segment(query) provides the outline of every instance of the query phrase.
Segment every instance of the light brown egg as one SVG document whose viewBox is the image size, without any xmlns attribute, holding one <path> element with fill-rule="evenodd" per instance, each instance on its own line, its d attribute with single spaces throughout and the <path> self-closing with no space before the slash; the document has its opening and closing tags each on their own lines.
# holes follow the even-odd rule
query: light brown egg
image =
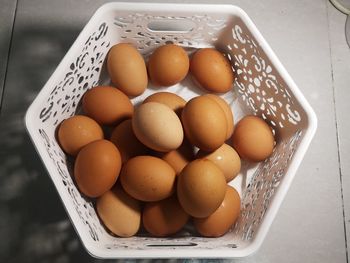
<svg viewBox="0 0 350 263">
<path fill-rule="evenodd" d="M 255 162 L 263 161 L 271 155 L 273 151 L 274 145 L 274 137 L 271 129 L 267 123 L 262 119 L 256 116 L 248 115 L 250 116 L 246 116 L 237 123 L 233 136 L 233 146 L 240 156 L 244 159 Z"/>
<path fill-rule="evenodd" d="M 226 188 L 226 181 L 223 172 L 211 161 L 207 159 L 198 159 L 189 163 L 178 176 L 177 191 L 178 200 L 185 211 L 191 216 L 201 218 L 206 217 L 213 213 L 220 205 L 224 199 Z"/>
<path fill-rule="evenodd" d="M 153 52 L 149 59 L 148 64 L 148 72 L 152 83 L 157 86 L 171 86 L 179 82 L 185 78 L 188 72 L 189 68 L 189 59 L 187 54 L 185 50 L 181 47 L 174 44 L 168 44 L 159 47 Z"/>
<path fill-rule="evenodd" d="M 169 197 L 174 191 L 174 187 L 176 175 L 174 169 L 166 162 L 159 158 L 150 156 L 137 156 L 127 161 L 124 165 L 121 172 L 120 179 L 122 185 L 126 192 L 136 199 L 143 201 L 157 201 Z"/>
<path fill-rule="evenodd" d="M 224 111 L 221 108 L 217 102 L 212 99 L 205 96 L 199 96 L 190 100 L 183 109 L 181 117 L 186 137 L 192 144 L 205 151 L 213 151 L 220 147 L 225 141 L 227 133 L 227 122 Z"/>
<path fill-rule="evenodd" d="M 146 155 L 150 150 L 140 142 L 133 133 L 131 119 L 128 119 L 119 124 L 113 131 L 110 139 L 117 147 L 120 152 L 123 163 L 129 159 L 136 156 L 141 155 Z"/>
<path fill-rule="evenodd" d="M 104 137 L 102 129 L 97 122 L 90 118 L 86 116 L 80 115 L 75 115 L 63 121 L 59 126 L 57 136 L 58 134 L 58 140 L 60 145 L 65 152 L 73 156 L 77 155 L 81 148 L 91 142 L 102 139 Z"/>
<path fill-rule="evenodd" d="M 172 166 L 176 173 L 178 175 L 186 165 L 194 159 L 194 147 L 186 140 L 184 140 L 184 141 L 180 147 L 175 150 L 165 153 L 158 153 L 157 155 L 165 161 Z"/>
<path fill-rule="evenodd" d="M 193 218 L 194 225 L 196 229 L 202 236 L 209 237 L 219 237 L 225 234 L 231 228 L 238 218 L 240 213 L 240 197 L 237 191 L 231 186 L 227 186 L 226 194 L 223 201 L 217 210 L 212 214 L 205 218 Z"/>
<path fill-rule="evenodd" d="M 163 104 L 155 102 L 147 102 L 149 103 L 142 104 L 136 109 L 132 121 L 133 130 L 137 138 L 146 146 L 154 150 L 162 152 L 167 152 L 176 149 L 181 145 L 184 136 L 181 121 L 174 111 L 173 111 L 167 106 Z"/>
<path fill-rule="evenodd" d="M 109 86 L 98 86 L 91 89 L 84 94 L 82 102 L 82 106 L 85 113 L 96 121 L 102 125 L 116 125 L 126 119 L 131 118 L 133 114 L 134 108 L 130 100 L 124 93 L 117 89 L 113 87 Z"/>
<path fill-rule="evenodd" d="M 107 69 L 113 83 L 116 87 L 129 96 L 136 96 L 140 95 L 144 92 L 146 88 L 148 83 L 148 79 L 146 66 L 145 62 L 143 58 L 136 48 L 130 44 L 126 43 L 120 43 L 113 46 L 110 50 L 108 54 L 107 63 Z"/>
<path fill-rule="evenodd" d="M 159 201 L 146 203 L 143 210 L 142 219 L 143 224 L 146 230 L 152 235 L 158 237 L 163 237 L 174 234 L 183 228 L 189 218 L 189 216 L 183 209 L 179 203 L 175 195 L 174 195 L 166 199 Z"/>
<path fill-rule="evenodd" d="M 204 95 L 216 101 L 220 106 L 223 111 L 224 111 L 227 123 L 227 129 L 226 140 L 230 138 L 232 136 L 234 128 L 234 120 L 233 113 L 230 107 L 225 100 L 218 96 L 213 94 L 208 94 Z"/>
<path fill-rule="evenodd" d="M 130 196 L 118 185 L 117 185 L 97 199 L 96 204 L 96 209 L 99 216 L 106 227 L 113 233 L 118 236 L 123 237 L 130 237 L 136 234 L 140 227 L 141 221 L 141 205 L 139 201 L 135 199 Z"/>
<path fill-rule="evenodd" d="M 169 92 L 159 92 L 151 95 L 144 100 L 143 103 L 152 102 L 156 102 L 161 103 L 168 106 L 180 116 L 181 116 L 181 112 L 183 107 L 185 106 L 186 102 L 183 98 L 173 93 Z"/>
<path fill-rule="evenodd" d="M 235 178 L 238 174 L 240 172 L 241 164 L 240 158 L 238 154 L 232 147 L 227 144 L 223 144 L 222 146 L 213 152 L 205 152 L 201 150 L 197 153 L 197 158 L 205 158 L 210 160 L 214 162 L 222 171 L 223 172 L 226 179 L 226 182 L 229 182 Z"/>
<path fill-rule="evenodd" d="M 107 191 L 112 188 L 118 177 L 121 169 L 121 157 L 119 152 L 115 145 L 109 141 L 105 140 L 99 140 L 90 143 L 82 148 L 77 156 L 74 167 L 74 176 L 79 189 L 82 193 L 89 197 L 96 197 L 100 196 Z"/>
<path fill-rule="evenodd" d="M 199 85 L 199 86 L 208 91 L 216 93 L 224 93 L 229 91 L 233 86 L 234 78 L 234 74 L 231 68 L 230 63 L 220 52 L 214 49 L 210 48 L 203 48 L 194 53 L 191 59 L 190 64 L 190 71 L 195 80 Z"/>
</svg>

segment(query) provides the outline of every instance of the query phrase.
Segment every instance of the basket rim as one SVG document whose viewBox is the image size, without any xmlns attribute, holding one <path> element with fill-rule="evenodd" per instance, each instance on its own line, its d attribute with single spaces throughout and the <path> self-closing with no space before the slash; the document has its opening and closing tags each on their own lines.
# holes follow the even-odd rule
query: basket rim
<svg viewBox="0 0 350 263">
<path fill-rule="evenodd" d="M 24 120 L 26 129 L 56 189 L 71 222 L 86 251 L 92 256 L 98 258 L 110 259 L 115 258 L 234 258 L 246 257 L 256 252 L 262 244 L 287 192 L 317 129 L 317 119 L 316 114 L 313 109 L 265 39 L 244 10 L 237 6 L 232 4 L 208 4 L 152 3 L 141 3 L 113 2 L 104 4 L 97 9 L 91 17 L 47 81 L 28 108 L 25 115 Z M 308 121 L 308 125 L 291 162 L 288 170 L 276 191 L 269 207 L 262 222 L 253 240 L 246 246 L 240 249 L 222 249 L 218 250 L 204 249 L 200 249 L 200 256 L 197 249 L 184 249 L 178 248 L 174 250 L 164 248 L 160 249 L 144 250 L 139 250 L 135 249 L 125 250 L 116 249 L 112 250 L 102 249 L 87 241 L 87 234 L 79 232 L 76 226 L 77 220 L 70 211 L 71 208 L 66 205 L 65 198 L 59 194 L 58 187 L 50 171 L 54 169 L 54 167 L 45 155 L 46 151 L 42 144 L 37 142 L 37 134 L 36 127 L 31 121 L 34 117 L 35 111 L 42 100 L 50 90 L 51 84 L 55 81 L 56 75 L 69 61 L 72 51 L 80 46 L 81 41 L 94 25 L 95 20 L 99 18 L 102 14 L 110 10 L 111 8 L 126 11 L 133 11 L 137 10 L 148 11 L 163 11 L 168 10 L 187 11 L 193 13 L 193 10 L 206 11 L 229 14 L 235 14 L 239 16 L 251 31 L 252 35 L 256 38 L 260 46 L 265 52 L 304 110 Z M 219 255 L 215 253 L 219 251 Z"/>
</svg>

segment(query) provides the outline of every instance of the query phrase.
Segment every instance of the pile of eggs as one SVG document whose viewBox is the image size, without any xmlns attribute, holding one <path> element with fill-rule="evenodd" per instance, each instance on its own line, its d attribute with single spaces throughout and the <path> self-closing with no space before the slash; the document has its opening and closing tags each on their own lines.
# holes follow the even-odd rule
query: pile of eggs
<svg viewBox="0 0 350 263">
<path fill-rule="evenodd" d="M 152 53 L 146 63 L 141 54 L 130 44 L 120 43 L 110 49 L 107 60 L 107 67 L 113 86 L 96 86 L 87 91 L 82 98 L 82 108 L 85 115 L 75 115 L 63 121 L 58 127 L 57 137 L 60 145 L 66 154 L 74 157 L 74 179 L 78 188 L 84 196 L 94 199 L 97 214 L 107 229 L 112 233 L 121 237 L 129 237 L 137 234 L 142 226 L 151 236 L 162 237 L 178 233 L 190 220 L 199 234 L 206 237 L 216 237 L 224 235 L 234 224 L 240 213 L 240 196 L 235 189 L 227 184 L 237 176 L 241 167 L 241 158 L 253 162 L 262 161 L 271 155 L 274 147 L 274 137 L 271 129 L 261 118 L 254 116 L 246 116 L 235 125 L 232 111 L 226 101 L 214 93 L 226 93 L 233 88 L 234 75 L 229 62 L 218 50 L 206 48 L 197 50 L 190 59 L 185 50 L 179 46 L 171 44 L 161 46 Z M 179 83 L 187 76 L 189 71 L 194 83 L 208 93 L 193 98 L 187 102 L 176 94 L 168 92 L 156 92 L 145 99 L 140 105 L 134 106 L 129 98 L 141 95 L 147 87 L 149 79 L 159 89 Z M 107 137 L 104 132 L 106 127 L 112 128 L 111 134 Z"/>
</svg>

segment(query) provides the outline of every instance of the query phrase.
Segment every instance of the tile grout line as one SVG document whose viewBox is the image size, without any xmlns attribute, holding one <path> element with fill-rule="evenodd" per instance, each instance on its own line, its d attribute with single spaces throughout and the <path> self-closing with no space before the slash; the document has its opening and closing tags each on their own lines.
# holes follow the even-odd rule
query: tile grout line
<svg viewBox="0 0 350 263">
<path fill-rule="evenodd" d="M 334 112 L 335 121 L 336 137 L 338 152 L 337 150 L 338 157 L 337 155 L 339 167 L 339 176 L 341 187 L 341 196 L 342 204 L 343 222 L 344 232 L 345 246 L 346 258 L 346 262 L 349 263 L 349 254 L 347 244 L 347 233 L 346 229 L 345 210 L 344 204 L 343 187 L 343 181 L 342 174 L 341 161 L 340 154 L 338 125 L 337 114 L 336 100 L 335 96 L 334 77 L 333 71 L 332 54 L 332 50 L 330 32 L 329 8 L 329 7 L 327 3 L 328 1 L 329 0 L 325 0 L 326 4 L 327 19 L 328 27 L 329 50 L 330 56 L 331 75 L 333 96 Z"/>
<path fill-rule="evenodd" d="M 14 30 L 15 26 L 15 19 L 16 21 L 18 2 L 20 0 L 16 0 L 15 10 L 14 11 L 12 27 L 11 32 L 9 43 L 8 51 L 6 59 L 6 64 L 3 81 L 2 86 L 2 92 L 0 95 L 0 117 L 4 98 L 5 92 L 5 86 L 7 78 L 8 68 L 12 46 Z"/>
</svg>

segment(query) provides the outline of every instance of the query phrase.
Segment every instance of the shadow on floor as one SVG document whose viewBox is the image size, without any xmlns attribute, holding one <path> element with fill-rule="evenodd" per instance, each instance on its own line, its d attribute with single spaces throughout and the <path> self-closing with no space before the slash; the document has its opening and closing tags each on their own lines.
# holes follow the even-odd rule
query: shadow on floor
<svg viewBox="0 0 350 263">
<path fill-rule="evenodd" d="M 0 241 L 0 262 L 96 262 L 84 250 L 73 229 L 54 187 L 49 178 L 25 130 L 24 121 L 25 112 L 31 102 L 69 48 L 80 31 L 80 28 L 49 28 L 42 25 L 33 26 L 14 32 L 13 44 L 11 50 L 10 59 L 3 103 L 0 118 L 0 209 L 1 213 L 0 220 L 0 232 L 2 237 Z"/>
</svg>

